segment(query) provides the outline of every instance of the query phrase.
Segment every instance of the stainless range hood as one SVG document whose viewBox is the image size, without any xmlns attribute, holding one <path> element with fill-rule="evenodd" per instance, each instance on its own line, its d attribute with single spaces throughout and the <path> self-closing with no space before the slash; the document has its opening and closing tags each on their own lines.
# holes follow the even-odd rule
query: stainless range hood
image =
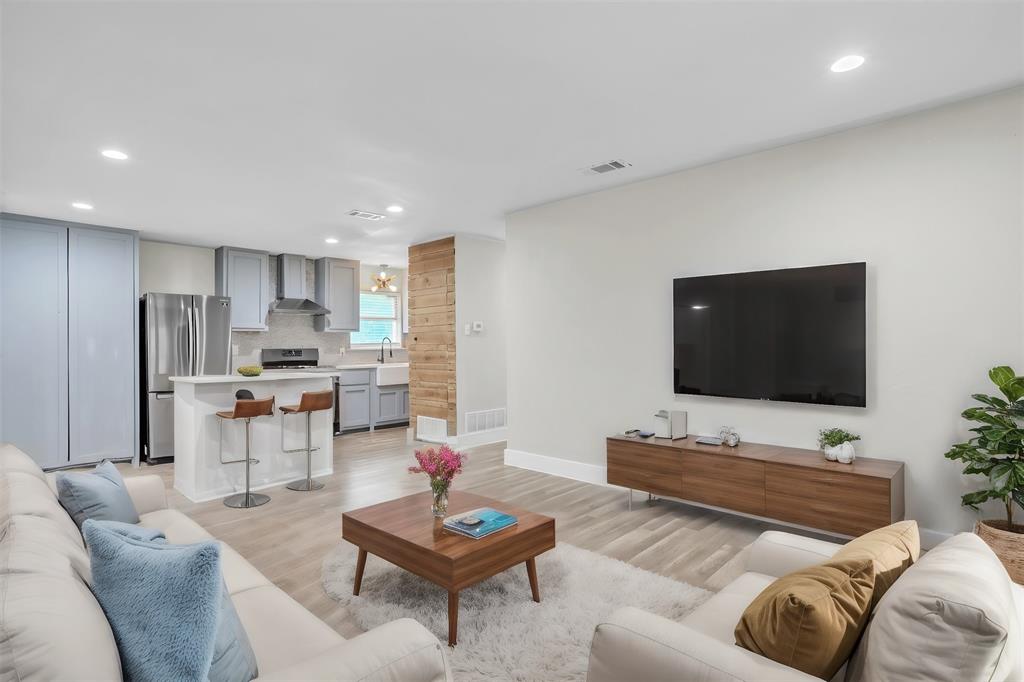
<svg viewBox="0 0 1024 682">
<path fill-rule="evenodd" d="M 304 256 L 291 254 L 281 254 L 276 257 L 277 263 L 277 298 L 271 306 L 270 311 L 276 313 L 300 314 L 309 315 L 321 315 L 330 314 L 330 310 L 307 298 L 306 275 L 306 260 Z"/>
</svg>

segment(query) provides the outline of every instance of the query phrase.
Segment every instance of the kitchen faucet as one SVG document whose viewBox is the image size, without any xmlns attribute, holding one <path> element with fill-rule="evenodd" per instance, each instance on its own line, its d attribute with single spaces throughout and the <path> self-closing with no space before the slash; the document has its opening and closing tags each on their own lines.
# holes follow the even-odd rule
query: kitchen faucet
<svg viewBox="0 0 1024 682">
<path fill-rule="evenodd" d="M 388 347 L 389 357 L 393 357 L 392 340 L 388 337 L 384 337 L 381 342 L 381 346 L 380 353 L 378 360 L 379 363 L 385 363 L 384 354 L 384 342 L 387 341 L 388 343 Z"/>
</svg>

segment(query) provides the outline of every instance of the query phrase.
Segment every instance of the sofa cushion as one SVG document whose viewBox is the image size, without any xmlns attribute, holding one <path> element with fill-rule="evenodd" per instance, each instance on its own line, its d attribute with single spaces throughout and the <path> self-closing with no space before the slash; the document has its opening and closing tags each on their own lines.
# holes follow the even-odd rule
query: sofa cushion
<svg viewBox="0 0 1024 682">
<path fill-rule="evenodd" d="M 34 516 L 49 519 L 70 539 L 80 545 L 85 546 L 78 528 L 58 501 L 45 480 L 36 477 L 29 473 L 17 472 L 10 472 L 0 476 L 0 525 L 9 517 L 21 515 Z"/>
<path fill-rule="evenodd" d="M 54 680 L 121 680 L 121 671 L 117 648 L 105 615 L 87 585 L 79 578 L 60 571 L 30 572 L 0 571 L 0 680 L 17 680 L 21 682 L 50 682 Z M 56 550 L 53 556 L 54 564 L 60 563 L 63 559 Z"/>
<path fill-rule="evenodd" d="M 281 590 L 273 585 L 267 585 L 232 594 L 232 600 L 255 653 L 260 670 L 267 673 L 319 654 L 344 641 L 341 636 Z"/>
<path fill-rule="evenodd" d="M 920 556 L 920 541 L 917 521 L 909 520 L 896 523 L 870 532 L 852 540 L 833 555 L 832 561 L 852 561 L 871 560 L 875 565 L 875 584 L 872 602 L 872 606 L 876 605 L 883 595 L 896 581 Z"/>
<path fill-rule="evenodd" d="M 25 453 L 10 443 L 0 443 L 0 474 L 12 472 L 17 472 L 31 475 L 45 481 L 45 474 L 35 461 Z"/>
<path fill-rule="evenodd" d="M 104 460 L 90 473 L 62 473 L 57 476 L 58 500 L 80 529 L 86 519 L 118 521 L 131 524 L 139 523 L 139 516 L 124 483 L 123 479 L 113 463 Z"/>
<path fill-rule="evenodd" d="M 759 573 L 747 572 L 740 576 L 687 615 L 682 622 L 688 626 L 731 646 L 735 643 L 734 633 L 736 626 L 748 605 L 767 587 L 777 579 L 775 577 Z"/>
<path fill-rule="evenodd" d="M 93 576 L 93 592 L 106 615 L 118 646 L 126 678 L 130 680 L 204 680 L 210 670 L 221 603 L 222 580 L 220 574 L 219 547 L 214 541 L 191 545 L 171 545 L 164 542 L 141 542 L 120 534 L 88 518 L 82 527 L 89 551 Z"/>
<path fill-rule="evenodd" d="M 747 607 L 735 628 L 735 640 L 738 645 L 773 660 L 811 675 L 827 679 L 832 678 L 850 655 L 867 622 L 869 614 L 874 580 L 874 563 L 868 559 L 860 561 L 835 562 L 803 569 L 778 579 L 762 591 Z"/>
<path fill-rule="evenodd" d="M 48 518 L 24 515 L 9 516 L 0 531 L 0 572 L 11 573 L 49 573 L 90 582 L 90 566 L 87 552 L 78 539 L 71 539 L 60 526 Z"/>
<path fill-rule="evenodd" d="M 878 604 L 866 633 L 851 663 L 848 680 L 999 680 L 1020 679 L 1019 659 L 1022 645 L 1013 585 L 999 559 L 979 537 L 970 533 L 961 533 L 940 544 L 920 558 L 888 591 Z"/>
</svg>

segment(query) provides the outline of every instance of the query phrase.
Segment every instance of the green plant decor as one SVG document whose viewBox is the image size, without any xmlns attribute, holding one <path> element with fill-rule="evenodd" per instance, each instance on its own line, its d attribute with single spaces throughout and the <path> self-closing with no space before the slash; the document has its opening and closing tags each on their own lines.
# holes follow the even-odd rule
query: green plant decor
<svg viewBox="0 0 1024 682">
<path fill-rule="evenodd" d="M 241 366 L 237 368 L 238 373 L 244 376 L 249 377 L 253 377 L 260 376 L 262 372 L 262 367 L 258 365 L 251 365 L 249 366 Z"/>
<path fill-rule="evenodd" d="M 979 505 L 990 500 L 1000 500 L 1006 508 L 1007 530 L 1014 531 L 1013 516 L 1013 504 L 1024 505 L 1024 430 L 1020 423 L 1024 418 L 1024 377 L 1018 376 L 1009 366 L 999 366 L 990 370 L 989 377 L 1003 397 L 978 394 L 971 395 L 981 405 L 968 408 L 962 412 L 963 418 L 978 424 L 969 430 L 976 435 L 966 442 L 955 444 L 945 455 L 946 459 L 964 461 L 963 473 L 985 476 L 987 480 L 983 489 L 962 495 L 962 504 L 977 510 Z"/>
<path fill-rule="evenodd" d="M 843 443 L 861 440 L 859 436 L 840 428 L 821 429 L 819 432 L 818 444 L 821 449 L 828 447 L 835 447 Z"/>
</svg>

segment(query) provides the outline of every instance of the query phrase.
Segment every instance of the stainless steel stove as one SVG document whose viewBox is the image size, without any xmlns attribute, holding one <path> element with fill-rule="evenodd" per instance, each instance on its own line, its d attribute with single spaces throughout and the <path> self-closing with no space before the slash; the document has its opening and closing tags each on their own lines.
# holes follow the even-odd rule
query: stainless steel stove
<svg viewBox="0 0 1024 682">
<path fill-rule="evenodd" d="M 319 350 L 315 348 L 300 348 L 296 349 L 261 349 L 261 365 L 265 371 L 287 371 L 320 372 L 326 373 L 338 371 L 336 367 L 319 364 Z M 334 429 L 335 435 L 341 434 L 340 422 L 339 395 L 340 377 L 334 376 Z"/>
</svg>

